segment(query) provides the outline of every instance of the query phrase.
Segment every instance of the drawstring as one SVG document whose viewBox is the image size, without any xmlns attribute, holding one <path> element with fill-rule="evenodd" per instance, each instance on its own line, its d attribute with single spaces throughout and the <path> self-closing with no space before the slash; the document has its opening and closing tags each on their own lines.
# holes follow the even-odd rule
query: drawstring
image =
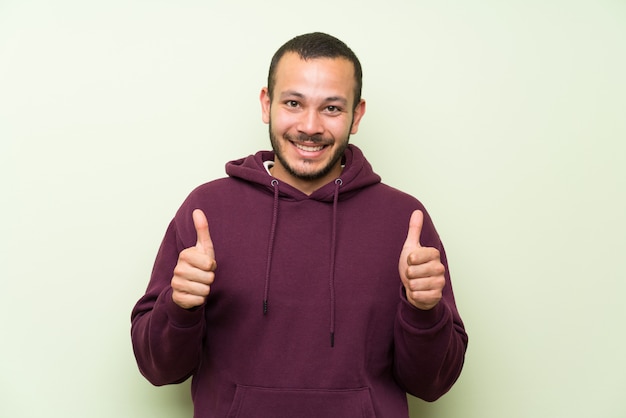
<svg viewBox="0 0 626 418">
<path fill-rule="evenodd" d="M 334 284 L 335 276 L 336 241 L 337 225 L 337 212 L 339 192 L 339 188 L 343 183 L 341 178 L 335 179 L 335 189 L 333 203 L 332 236 L 331 234 L 330 263 L 329 281 L 330 295 L 330 346 L 334 348 L 335 332 L 335 288 Z"/>
<path fill-rule="evenodd" d="M 335 271 L 336 250 L 337 220 L 339 189 L 343 184 L 342 180 L 339 178 L 335 180 L 335 188 L 333 201 L 332 222 L 332 230 L 330 252 L 329 281 L 330 299 L 330 346 L 334 348 L 335 336 Z M 263 306 L 263 314 L 266 315 L 268 311 L 268 303 L 270 276 L 278 214 L 279 192 L 279 182 L 274 178 L 271 183 L 274 190 L 274 196 L 273 215 L 270 233 L 267 257 Z"/>
<path fill-rule="evenodd" d="M 268 310 L 268 306 L 269 284 L 270 280 L 271 264 L 273 256 L 273 251 L 278 211 L 279 193 L 278 180 L 274 179 L 270 182 L 274 189 L 274 196 L 273 215 L 270 233 L 267 258 L 265 282 L 263 305 L 263 315 L 266 315 Z"/>
</svg>

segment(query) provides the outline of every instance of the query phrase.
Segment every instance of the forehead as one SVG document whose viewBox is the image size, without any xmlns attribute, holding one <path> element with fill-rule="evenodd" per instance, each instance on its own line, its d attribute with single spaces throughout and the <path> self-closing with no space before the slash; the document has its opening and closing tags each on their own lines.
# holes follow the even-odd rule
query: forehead
<svg viewBox="0 0 626 418">
<path fill-rule="evenodd" d="M 275 92 L 278 96 L 285 90 L 294 90 L 304 94 L 311 93 L 340 95 L 352 101 L 356 82 L 354 66 L 351 61 L 342 57 L 334 58 L 324 58 L 302 59 L 297 53 L 288 52 L 280 60 L 275 71 Z"/>
</svg>

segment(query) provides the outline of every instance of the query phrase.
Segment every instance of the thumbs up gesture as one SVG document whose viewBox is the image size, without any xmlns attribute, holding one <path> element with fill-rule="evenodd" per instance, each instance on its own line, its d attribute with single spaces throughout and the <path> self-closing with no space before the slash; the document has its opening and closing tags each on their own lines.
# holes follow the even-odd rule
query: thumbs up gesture
<svg viewBox="0 0 626 418">
<path fill-rule="evenodd" d="M 214 248 L 210 236 L 208 222 L 206 217 L 202 210 L 196 209 L 192 215 L 197 237 L 197 242 L 195 246 L 187 248 L 180 253 L 176 267 L 174 269 L 174 274 L 171 280 L 171 286 L 173 290 L 172 297 L 173 301 L 182 308 L 189 309 L 203 304 L 210 291 L 210 287 L 214 280 L 215 276 L 214 272 L 217 266 L 215 259 Z"/>
<path fill-rule="evenodd" d="M 441 299 L 445 281 L 445 266 L 441 263 L 439 251 L 435 248 L 421 246 L 420 239 L 424 216 L 420 210 L 415 210 L 410 219 L 408 233 L 399 259 L 399 273 L 406 292 L 407 300 L 416 307 L 423 310 L 428 310 L 436 306 Z"/>
</svg>

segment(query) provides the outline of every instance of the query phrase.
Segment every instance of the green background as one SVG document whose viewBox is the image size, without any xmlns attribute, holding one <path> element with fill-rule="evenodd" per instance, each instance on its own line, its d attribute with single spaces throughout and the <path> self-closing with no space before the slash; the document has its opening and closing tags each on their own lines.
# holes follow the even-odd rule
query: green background
<svg viewBox="0 0 626 418">
<path fill-rule="evenodd" d="M 319 30 L 339 36 L 357 52 L 364 67 L 364 92 L 369 109 L 353 142 L 362 148 L 385 182 L 417 196 L 429 208 L 447 248 L 457 301 L 471 339 L 465 369 L 452 392 L 431 405 L 411 398 L 411 417 L 514 418 L 590 417 L 619 418 L 626 416 L 625 306 L 626 200 L 626 4 L 623 0 L 549 1 L 288 1 L 88 1 L 0 0 L 0 330 L 0 417 L 191 417 L 189 383 L 155 389 L 137 371 L 129 339 L 129 312 L 144 290 L 164 228 L 187 193 L 198 184 L 224 175 L 224 162 L 270 147 L 257 100 L 272 54 L 284 41 L 300 33 Z"/>
</svg>

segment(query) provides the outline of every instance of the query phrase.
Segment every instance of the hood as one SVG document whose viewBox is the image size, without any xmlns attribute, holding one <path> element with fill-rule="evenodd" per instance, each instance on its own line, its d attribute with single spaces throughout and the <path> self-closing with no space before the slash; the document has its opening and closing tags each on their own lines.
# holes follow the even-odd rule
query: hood
<svg viewBox="0 0 626 418">
<path fill-rule="evenodd" d="M 226 163 L 226 173 L 231 177 L 241 179 L 265 189 L 273 196 L 273 215 L 270 230 L 266 263 L 265 282 L 263 300 L 263 315 L 268 315 L 269 307 L 270 285 L 272 274 L 272 265 L 276 230 L 280 222 L 280 213 L 279 208 L 281 200 L 298 200 L 313 199 L 319 201 L 331 203 L 333 208 L 331 224 L 332 230 L 331 239 L 329 243 L 330 261 L 328 268 L 330 324 L 330 346 L 334 348 L 335 334 L 335 267 L 337 239 L 337 214 L 339 210 L 339 202 L 362 189 L 381 182 L 381 178 L 373 170 L 360 149 L 353 145 L 349 145 L 344 153 L 343 162 L 344 168 L 340 177 L 316 190 L 311 195 L 307 195 L 286 183 L 280 182 L 269 174 L 266 169 L 264 163 L 268 161 L 274 161 L 274 153 L 270 151 L 262 151 L 244 158 Z"/>
<path fill-rule="evenodd" d="M 343 160 L 344 168 L 340 176 L 341 186 L 339 190 L 339 200 L 360 189 L 381 182 L 381 177 L 375 173 L 359 148 L 351 144 L 345 149 Z M 269 192 L 274 193 L 273 178 L 269 176 L 264 166 L 265 161 L 274 161 L 274 151 L 260 151 L 255 154 L 241 159 L 231 161 L 226 164 L 226 173 L 231 177 L 257 184 L 268 189 Z M 328 183 L 308 196 L 286 183 L 281 183 L 279 187 L 279 194 L 281 198 L 287 198 L 297 200 L 312 199 L 331 203 L 335 197 L 336 189 L 335 184 L 338 180 Z"/>
</svg>

